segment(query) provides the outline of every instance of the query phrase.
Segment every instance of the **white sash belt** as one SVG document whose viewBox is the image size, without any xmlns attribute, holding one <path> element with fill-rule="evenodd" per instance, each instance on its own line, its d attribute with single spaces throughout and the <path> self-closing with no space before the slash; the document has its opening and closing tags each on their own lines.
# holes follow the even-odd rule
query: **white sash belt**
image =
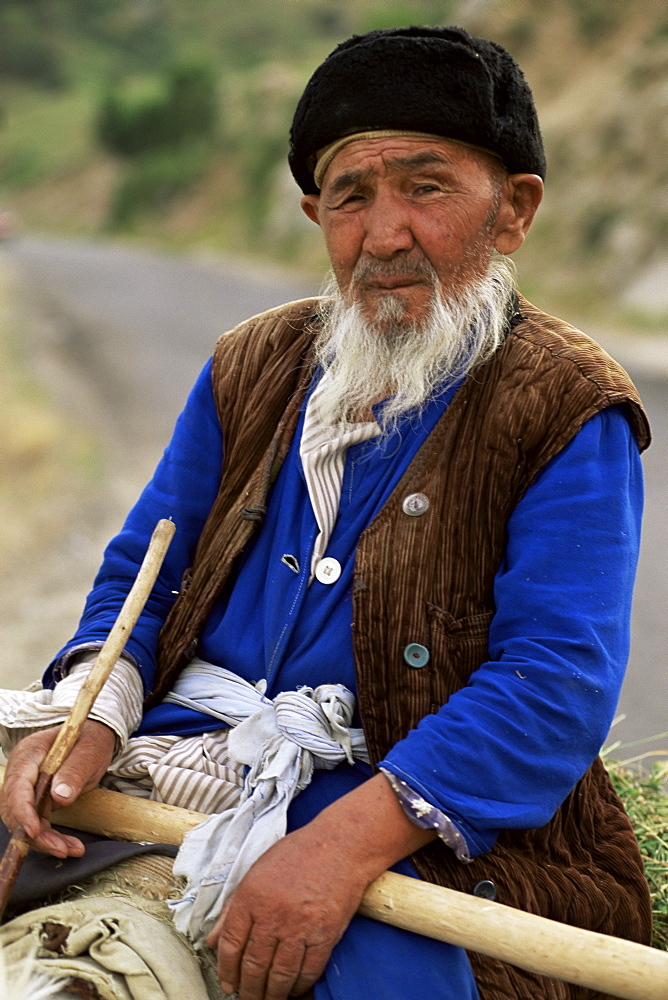
<svg viewBox="0 0 668 1000">
<path fill-rule="evenodd" d="M 252 685 L 231 672 L 196 659 L 183 672 L 166 700 L 209 714 L 234 728 L 227 744 L 232 757 L 249 767 L 240 804 L 206 820 L 186 836 L 174 865 L 174 873 L 188 880 L 182 898 L 171 902 L 176 927 L 196 942 L 201 942 L 213 926 L 227 897 L 231 894 L 253 863 L 286 833 L 288 804 L 310 782 L 314 768 L 331 769 L 346 760 L 351 764 L 355 758 L 369 763 L 362 729 L 350 728 L 356 699 L 345 686 L 338 684 L 281 693 L 273 701 L 265 697 L 266 682 Z"/>
</svg>

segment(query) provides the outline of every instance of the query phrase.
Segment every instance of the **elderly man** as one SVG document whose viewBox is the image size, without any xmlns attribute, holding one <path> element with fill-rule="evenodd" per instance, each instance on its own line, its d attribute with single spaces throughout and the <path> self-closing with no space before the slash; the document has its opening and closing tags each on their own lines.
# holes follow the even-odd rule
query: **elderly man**
<svg viewBox="0 0 668 1000">
<path fill-rule="evenodd" d="M 276 1000 L 312 990 L 315 997 L 566 998 L 591 994 L 355 916 L 365 886 L 388 868 L 596 930 L 648 941 L 649 909 L 641 863 L 629 824 L 597 757 L 615 709 L 628 651 L 630 606 L 642 499 L 639 453 L 650 437 L 638 393 L 624 372 L 587 337 L 518 297 L 507 257 L 522 245 L 542 197 L 545 161 L 532 97 L 519 69 L 502 47 L 455 28 L 409 28 L 354 37 L 337 48 L 314 73 L 299 104 L 292 127 L 290 162 L 307 216 L 322 229 L 334 275 L 323 298 L 281 306 L 224 335 L 193 391 L 155 476 L 108 550 L 77 633 L 46 674 L 43 711 L 66 702 L 121 604 L 157 518 L 173 517 L 178 530 L 157 587 L 79 746 L 53 782 L 53 802 L 68 803 L 103 776 L 120 788 L 140 776 L 144 793 L 222 815 L 177 866 L 189 882 L 175 910 L 177 925 L 216 950 L 221 987 L 243 1000 Z M 80 841 L 38 822 L 32 804 L 33 774 L 54 732 L 46 728 L 21 740 L 10 760 L 2 814 L 8 826 L 23 822 L 38 848 L 60 857 L 82 854 Z M 235 706 L 248 696 L 259 709 Z"/>
</svg>

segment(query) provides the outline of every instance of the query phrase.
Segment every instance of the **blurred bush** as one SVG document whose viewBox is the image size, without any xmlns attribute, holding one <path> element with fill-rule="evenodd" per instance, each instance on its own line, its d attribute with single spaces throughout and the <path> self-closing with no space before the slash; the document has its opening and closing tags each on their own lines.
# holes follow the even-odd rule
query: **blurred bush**
<svg viewBox="0 0 668 1000">
<path fill-rule="evenodd" d="M 97 133 L 101 144 L 110 152 L 131 159 L 130 167 L 116 189 L 109 211 L 109 224 L 112 228 L 127 227 L 137 218 L 164 208 L 175 197 L 195 184 L 211 157 L 213 140 L 219 123 L 218 86 L 216 77 L 210 68 L 200 63 L 183 63 L 169 69 L 160 92 L 141 96 L 129 96 L 121 87 L 107 91 L 101 102 L 97 122 Z"/>
<path fill-rule="evenodd" d="M 606 37 L 617 27 L 624 12 L 625 0 L 570 0 L 575 16 L 576 26 L 582 39 L 589 43 L 594 43 Z"/>
<path fill-rule="evenodd" d="M 140 157 L 133 163 L 132 168 L 120 183 L 115 193 L 109 213 L 109 224 L 112 229 L 126 227 L 143 215 L 158 211 L 178 195 L 192 187 L 200 177 L 210 158 L 210 149 L 202 144 L 179 149 L 151 153 Z"/>
<path fill-rule="evenodd" d="M 47 35 L 35 32 L 29 10 L 15 4 L 0 4 L 0 78 L 20 80 L 42 88 L 58 88 L 64 85 L 67 79 L 59 53 Z"/>
<path fill-rule="evenodd" d="M 198 64 L 182 64 L 168 71 L 163 94 L 131 98 L 120 88 L 110 89 L 103 98 L 98 116 L 97 131 L 101 143 L 109 152 L 132 157 L 154 150 L 177 149 L 193 139 L 211 138 L 217 126 L 218 115 L 216 78 L 209 67 Z"/>
</svg>

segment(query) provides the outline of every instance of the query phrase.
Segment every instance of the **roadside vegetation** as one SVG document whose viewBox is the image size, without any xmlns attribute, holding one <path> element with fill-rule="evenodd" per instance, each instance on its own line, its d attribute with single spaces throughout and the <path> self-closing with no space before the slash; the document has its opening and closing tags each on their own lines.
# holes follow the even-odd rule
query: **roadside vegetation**
<svg viewBox="0 0 668 1000">
<path fill-rule="evenodd" d="M 325 263 L 319 237 L 299 212 L 297 190 L 286 169 L 287 131 L 295 102 L 313 68 L 338 41 L 353 33 L 393 25 L 456 23 L 501 41 L 520 61 L 537 97 L 550 163 L 546 198 L 527 245 L 518 255 L 524 290 L 548 309 L 657 332 L 665 330 L 665 317 L 624 296 L 642 269 L 663 258 L 668 241 L 665 81 L 668 67 L 668 18 L 663 0 L 628 5 L 621 0 L 555 0 L 551 3 L 445 0 L 289 0 L 281 4 L 260 0 L 242 6 L 230 0 L 96 0 L 7 1 L 0 6 L 0 203 L 13 207 L 25 226 L 145 240 L 170 246 L 262 256 L 320 273 Z"/>
<path fill-rule="evenodd" d="M 647 751 L 619 760 L 617 756 L 622 750 L 626 754 L 638 744 L 621 745 L 613 743 L 601 752 L 614 787 L 624 804 L 637 838 L 652 899 L 653 931 L 652 946 L 668 951 L 668 748 Z M 638 742 L 644 745 L 668 738 L 668 732 Z M 647 768 L 653 758 L 656 762 Z"/>
<path fill-rule="evenodd" d="M 40 551 L 62 532 L 71 519 L 73 507 L 82 503 L 84 494 L 99 480 L 99 449 L 93 435 L 82 428 L 81 423 L 70 419 L 47 385 L 45 369 L 40 376 L 34 357 L 30 357 L 32 319 L 21 306 L 11 274 L 7 269 L 0 267 L 0 466 L 0 571 L 6 581 L 15 578 L 17 566 L 21 573 L 29 576 Z"/>
</svg>

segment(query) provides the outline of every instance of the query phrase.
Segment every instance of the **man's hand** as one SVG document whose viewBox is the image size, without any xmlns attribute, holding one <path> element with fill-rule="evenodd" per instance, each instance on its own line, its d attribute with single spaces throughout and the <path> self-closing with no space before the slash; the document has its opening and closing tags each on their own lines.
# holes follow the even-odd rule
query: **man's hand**
<svg viewBox="0 0 668 1000">
<path fill-rule="evenodd" d="M 62 858 L 69 856 L 82 856 L 85 847 L 78 838 L 61 834 L 52 829 L 47 817 L 39 817 L 35 808 L 35 786 L 41 765 L 56 737 L 59 726 L 33 733 L 25 738 L 13 749 L 8 761 L 0 801 L 0 817 L 11 832 L 21 824 L 31 840 L 31 846 L 36 850 Z M 51 787 L 51 802 L 47 810 L 47 816 L 51 811 L 71 804 L 83 793 L 95 787 L 111 763 L 115 745 L 115 734 L 110 728 L 99 722 L 88 720 L 83 727 L 78 742 L 59 770 L 54 774 Z"/>
<path fill-rule="evenodd" d="M 435 832 L 421 830 L 408 820 L 386 778 L 380 773 L 326 808 L 307 825 L 289 834 L 266 852 L 248 871 L 224 907 L 206 942 L 218 952 L 218 972 L 222 988 L 229 993 L 238 992 L 238 1000 L 285 1000 L 288 996 L 304 994 L 321 977 L 331 953 L 355 913 L 368 884 L 398 860 L 435 838 Z"/>
<path fill-rule="evenodd" d="M 223 989 L 228 993 L 238 992 L 238 1000 L 280 1000 L 306 992 L 321 975 L 332 951 L 356 911 L 369 880 L 364 873 L 350 868 L 349 860 L 339 853 L 338 847 L 314 835 L 310 825 L 288 835 L 263 855 L 251 868 L 223 909 L 217 923 L 207 939 L 209 946 L 218 950 L 218 972 Z"/>
</svg>

